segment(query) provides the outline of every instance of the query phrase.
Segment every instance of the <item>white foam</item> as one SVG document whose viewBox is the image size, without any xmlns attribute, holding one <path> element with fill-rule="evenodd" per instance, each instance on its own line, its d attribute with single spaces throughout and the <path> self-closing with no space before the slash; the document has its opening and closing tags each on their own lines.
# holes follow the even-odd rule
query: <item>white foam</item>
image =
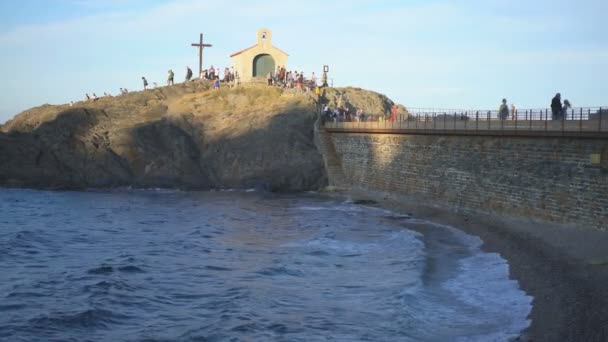
<svg viewBox="0 0 608 342">
<path fill-rule="evenodd" d="M 361 212 L 364 210 L 363 209 L 356 206 L 351 206 L 340 205 L 338 206 L 329 206 L 325 207 L 313 206 L 302 206 L 294 208 L 297 210 L 310 211 L 331 211 L 352 212 Z"/>
<path fill-rule="evenodd" d="M 463 339 L 460 341 L 504 341 L 519 336 L 522 330 L 528 327 L 530 322 L 527 318 L 532 308 L 532 298 L 520 289 L 517 281 L 509 279 L 509 267 L 506 261 L 497 254 L 493 253 L 484 253 L 480 251 L 472 256 L 459 261 L 460 272 L 456 277 L 446 282 L 443 286 L 455 295 L 458 299 L 467 304 L 476 307 L 481 307 L 491 317 L 500 317 L 503 330 L 492 334 Z"/>
</svg>

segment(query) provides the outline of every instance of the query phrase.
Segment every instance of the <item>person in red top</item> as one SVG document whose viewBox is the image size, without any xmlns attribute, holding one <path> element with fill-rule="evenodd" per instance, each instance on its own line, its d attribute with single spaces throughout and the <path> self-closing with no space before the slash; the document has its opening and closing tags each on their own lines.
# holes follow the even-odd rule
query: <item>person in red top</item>
<svg viewBox="0 0 608 342">
<path fill-rule="evenodd" d="M 397 120 L 396 119 L 397 107 L 395 103 L 392 108 L 391 114 L 391 118 L 389 119 L 393 122 Z"/>
</svg>

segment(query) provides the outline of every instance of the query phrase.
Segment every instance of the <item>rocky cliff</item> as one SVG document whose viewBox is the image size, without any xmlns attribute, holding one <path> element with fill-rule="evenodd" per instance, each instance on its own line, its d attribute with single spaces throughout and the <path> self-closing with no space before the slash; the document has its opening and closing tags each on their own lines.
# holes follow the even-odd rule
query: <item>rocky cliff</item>
<svg viewBox="0 0 608 342">
<path fill-rule="evenodd" d="M 103 188 L 125 186 L 201 189 L 216 188 L 262 188 L 270 190 L 293 191 L 316 189 L 327 183 L 322 157 L 313 143 L 313 124 L 316 119 L 316 98 L 312 95 L 254 84 L 232 89 L 211 90 L 209 82 L 195 81 L 182 84 L 75 104 L 54 106 L 46 105 L 25 111 L 0 127 L 0 185 L 45 188 Z M 326 89 L 325 98 L 334 106 L 338 100 L 349 107 L 362 107 L 367 113 L 385 113 L 393 102 L 379 94 L 354 88 Z"/>
</svg>

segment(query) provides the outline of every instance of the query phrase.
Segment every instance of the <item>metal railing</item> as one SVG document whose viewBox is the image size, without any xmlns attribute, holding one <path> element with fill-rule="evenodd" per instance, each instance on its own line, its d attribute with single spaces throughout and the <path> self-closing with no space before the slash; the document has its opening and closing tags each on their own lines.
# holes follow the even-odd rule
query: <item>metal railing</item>
<svg viewBox="0 0 608 342">
<path fill-rule="evenodd" d="M 390 130 L 432 134 L 443 133 L 474 134 L 520 134 L 528 132 L 546 132 L 551 135 L 563 135 L 577 133 L 581 135 L 593 133 L 608 137 L 608 106 L 606 107 L 579 107 L 571 108 L 555 114 L 549 109 L 522 109 L 516 110 L 501 118 L 497 110 L 453 110 L 412 108 L 408 109 L 408 114 L 398 114 L 393 118 L 391 114 L 369 115 L 358 116 L 345 113 L 341 115 L 328 115 L 322 112 L 325 128 L 333 130 L 351 131 L 372 130 Z"/>
</svg>

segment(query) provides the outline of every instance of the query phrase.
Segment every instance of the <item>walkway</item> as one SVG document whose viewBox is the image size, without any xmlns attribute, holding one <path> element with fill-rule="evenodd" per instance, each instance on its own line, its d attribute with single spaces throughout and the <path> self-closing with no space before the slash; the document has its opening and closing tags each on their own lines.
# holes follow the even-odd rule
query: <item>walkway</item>
<svg viewBox="0 0 608 342">
<path fill-rule="evenodd" d="M 608 108 L 593 107 L 577 108 L 568 111 L 566 116 L 554 120 L 549 109 L 519 110 L 514 113 L 509 113 L 509 117 L 504 120 L 499 119 L 497 111 L 453 111 L 431 110 L 411 110 L 408 115 L 400 115 L 393 122 L 389 114 L 385 120 L 383 115 L 376 115 L 368 116 L 368 121 L 351 121 L 341 120 L 335 121 L 326 119 L 324 126 L 328 132 L 361 133 L 428 134 L 486 135 L 543 136 L 590 137 L 608 138 Z"/>
</svg>

